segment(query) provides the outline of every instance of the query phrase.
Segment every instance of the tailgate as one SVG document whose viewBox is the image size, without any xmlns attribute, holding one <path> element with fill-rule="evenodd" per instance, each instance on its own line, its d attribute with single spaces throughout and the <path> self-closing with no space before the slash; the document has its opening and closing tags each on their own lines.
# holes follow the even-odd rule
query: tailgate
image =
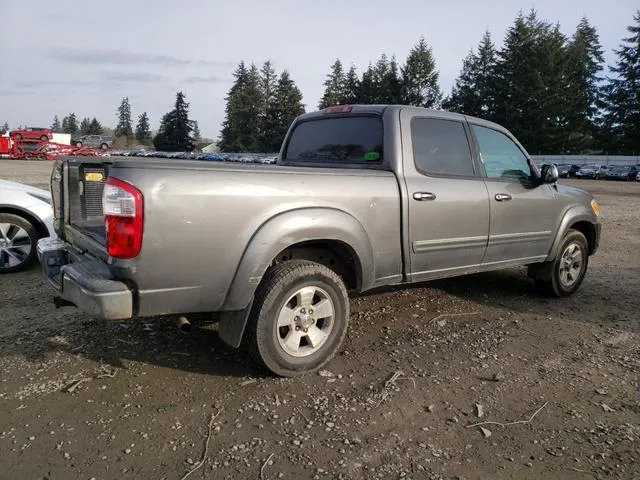
<svg viewBox="0 0 640 480">
<path fill-rule="evenodd" d="M 109 172 L 110 162 L 105 161 L 105 157 L 62 157 L 55 162 L 51 178 L 51 189 L 53 201 L 56 232 L 60 238 L 81 248 L 104 254 L 104 248 L 106 240 L 102 204 L 102 196 L 106 180 Z"/>
</svg>

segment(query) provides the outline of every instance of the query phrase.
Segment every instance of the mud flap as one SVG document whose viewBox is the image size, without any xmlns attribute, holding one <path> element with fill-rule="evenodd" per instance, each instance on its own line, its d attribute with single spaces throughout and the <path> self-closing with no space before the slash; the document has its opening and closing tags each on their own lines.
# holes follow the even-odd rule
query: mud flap
<svg viewBox="0 0 640 480">
<path fill-rule="evenodd" d="M 227 312 L 221 312 L 218 328 L 218 333 L 221 339 L 227 344 L 234 348 L 238 348 L 241 344 L 244 331 L 246 327 L 253 303 L 253 296 L 248 306 L 243 310 Z"/>
<path fill-rule="evenodd" d="M 548 262 L 532 264 L 528 266 L 528 277 L 538 280 L 550 280 L 553 272 L 554 261 L 546 261 Z"/>
</svg>

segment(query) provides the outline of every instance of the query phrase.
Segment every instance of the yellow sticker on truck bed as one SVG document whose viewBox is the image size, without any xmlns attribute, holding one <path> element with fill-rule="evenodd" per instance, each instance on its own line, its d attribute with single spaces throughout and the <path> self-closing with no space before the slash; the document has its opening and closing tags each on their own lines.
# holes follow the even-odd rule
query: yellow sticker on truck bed
<svg viewBox="0 0 640 480">
<path fill-rule="evenodd" d="M 85 174 L 85 180 L 88 181 L 94 182 L 98 182 L 103 181 L 104 177 L 103 173 L 99 172 L 89 172 Z"/>
</svg>

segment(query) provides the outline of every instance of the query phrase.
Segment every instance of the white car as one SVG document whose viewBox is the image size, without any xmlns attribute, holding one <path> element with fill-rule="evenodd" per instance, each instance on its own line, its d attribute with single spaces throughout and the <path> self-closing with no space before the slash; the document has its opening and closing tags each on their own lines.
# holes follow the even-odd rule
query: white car
<svg viewBox="0 0 640 480">
<path fill-rule="evenodd" d="M 56 236 L 53 226 L 53 212 L 50 192 L 20 183 L 0 179 L 0 274 L 16 272 L 25 268 L 37 258 L 36 245 L 40 238 Z"/>
</svg>

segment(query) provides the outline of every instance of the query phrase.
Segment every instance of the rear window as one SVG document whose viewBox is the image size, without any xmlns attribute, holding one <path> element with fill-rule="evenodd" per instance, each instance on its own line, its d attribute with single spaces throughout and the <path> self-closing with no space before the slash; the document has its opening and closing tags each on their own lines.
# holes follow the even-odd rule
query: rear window
<svg viewBox="0 0 640 480">
<path fill-rule="evenodd" d="M 283 155 L 283 160 L 294 163 L 369 164 L 379 165 L 382 161 L 383 151 L 383 126 L 381 118 L 372 116 L 346 116 L 304 121 L 295 127 L 290 137 Z"/>
</svg>

